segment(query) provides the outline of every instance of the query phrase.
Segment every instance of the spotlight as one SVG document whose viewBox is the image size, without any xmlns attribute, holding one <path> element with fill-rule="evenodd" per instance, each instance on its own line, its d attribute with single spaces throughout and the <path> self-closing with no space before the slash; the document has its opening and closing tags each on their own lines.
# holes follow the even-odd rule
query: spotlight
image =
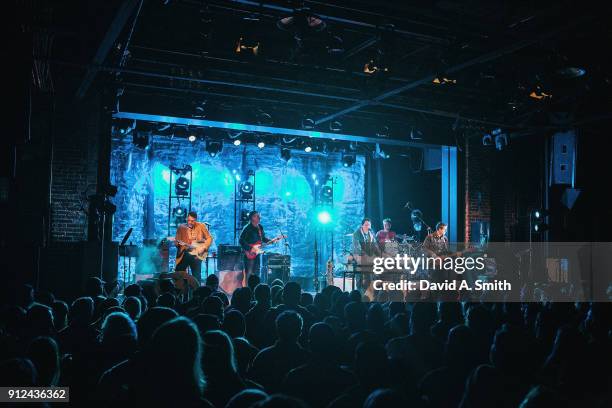
<svg viewBox="0 0 612 408">
<path fill-rule="evenodd" d="M 304 149 L 304 151 L 308 153 L 312 151 L 312 147 L 309 145 L 307 145 Z"/>
<path fill-rule="evenodd" d="M 132 132 L 135 128 L 136 126 L 136 122 L 135 120 L 123 119 L 118 119 L 120 120 L 115 120 L 113 126 L 114 130 L 120 135 L 127 135 Z"/>
<path fill-rule="evenodd" d="M 149 141 L 149 134 L 148 132 L 140 131 L 135 131 L 137 132 L 133 132 L 133 144 L 140 148 L 144 149 L 148 147 Z"/>
<path fill-rule="evenodd" d="M 249 181 L 245 181 L 241 183 L 240 188 L 240 195 L 242 199 L 252 199 L 253 195 L 253 184 Z"/>
<path fill-rule="evenodd" d="M 538 233 L 543 232 L 549 229 L 549 228 L 548 224 L 541 222 L 539 223 L 537 223 L 533 224 L 533 232 Z"/>
<path fill-rule="evenodd" d="M 205 150 L 208 152 L 211 157 L 216 157 L 222 150 L 223 146 L 222 142 L 216 141 L 212 141 L 208 140 L 210 141 L 206 141 L 206 146 Z"/>
<path fill-rule="evenodd" d="M 535 221 L 536 220 L 540 220 L 549 215 L 549 211 L 544 209 L 536 209 L 532 211 L 532 215 Z"/>
<path fill-rule="evenodd" d="M 234 146 L 240 146 L 241 144 L 241 140 L 239 139 L 235 139 L 233 142 Z"/>
<path fill-rule="evenodd" d="M 317 217 L 318 222 L 324 225 L 330 223 L 332 219 L 331 214 L 326 210 L 322 210 L 318 212 Z"/>
<path fill-rule="evenodd" d="M 506 135 L 504 134 L 499 134 L 495 136 L 495 143 L 496 149 L 500 151 L 504 149 L 508 144 L 508 140 Z"/>
<path fill-rule="evenodd" d="M 277 27 L 282 30 L 289 31 L 294 31 L 299 39 L 308 32 L 317 32 L 321 31 L 326 27 L 326 23 L 321 18 L 310 12 L 309 8 L 305 7 L 297 8 L 293 11 L 292 15 L 284 17 L 277 22 Z"/>
<path fill-rule="evenodd" d="M 333 200 L 333 192 L 332 187 L 328 185 L 325 185 L 321 187 L 320 196 L 321 194 L 321 202 L 324 204 L 331 204 Z"/>
<path fill-rule="evenodd" d="M 179 196 L 185 196 L 189 195 L 188 189 L 189 191 L 190 184 L 189 180 L 184 176 L 180 176 L 176 181 L 175 183 L 175 187 L 176 195 Z"/>
<path fill-rule="evenodd" d="M 181 222 L 184 222 L 187 214 L 187 210 L 186 210 L 182 207 L 177 207 L 172 210 L 172 216 L 177 224 Z"/>
<path fill-rule="evenodd" d="M 265 147 L 265 143 L 264 141 L 260 141 L 257 143 L 257 147 L 260 149 L 263 149 Z"/>
<path fill-rule="evenodd" d="M 250 221 L 249 217 L 249 213 L 250 211 L 246 209 L 242 209 L 240 213 L 240 221 L 242 226 L 243 226 L 247 225 Z"/>
<path fill-rule="evenodd" d="M 339 132 L 341 131 L 343 126 L 341 122 L 337 121 L 331 121 L 329 127 L 331 132 Z"/>
<path fill-rule="evenodd" d="M 195 134 L 194 133 L 190 133 L 192 134 L 189 134 L 188 138 L 189 142 L 193 143 L 194 142 L 198 139 L 197 138 Z"/>
<path fill-rule="evenodd" d="M 356 155 L 353 153 L 343 153 L 342 158 L 342 163 L 344 167 L 351 167 L 356 161 Z"/>
<path fill-rule="evenodd" d="M 456 84 L 458 80 L 454 79 L 450 79 L 446 77 L 442 76 L 438 76 L 433 79 L 432 83 L 436 85 L 452 84 Z"/>
<path fill-rule="evenodd" d="M 302 128 L 308 130 L 313 129 L 315 126 L 315 122 L 312 118 L 308 117 L 304 117 L 302 121 Z"/>
<path fill-rule="evenodd" d="M 482 138 L 482 142 L 483 146 L 489 146 L 493 145 L 493 139 L 491 135 L 487 134 L 485 134 Z"/>
<path fill-rule="evenodd" d="M 286 148 L 281 148 L 280 154 L 282 159 L 286 161 L 289 161 L 291 157 L 291 153 L 290 149 Z"/>
</svg>

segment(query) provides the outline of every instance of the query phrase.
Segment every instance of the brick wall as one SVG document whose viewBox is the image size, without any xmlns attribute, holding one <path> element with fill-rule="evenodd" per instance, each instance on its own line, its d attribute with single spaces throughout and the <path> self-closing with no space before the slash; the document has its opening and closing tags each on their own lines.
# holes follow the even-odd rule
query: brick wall
<svg viewBox="0 0 612 408">
<path fill-rule="evenodd" d="M 69 109 L 59 115 L 55 137 L 53 165 L 53 177 L 51 193 L 51 237 L 54 242 L 73 242 L 87 239 L 87 217 L 81 209 L 81 201 L 83 193 L 94 194 L 96 186 L 98 157 L 97 156 L 99 113 L 100 112 L 97 101 L 93 99 L 71 110 Z"/>
<path fill-rule="evenodd" d="M 468 139 L 465 151 L 465 164 L 463 181 L 466 193 L 465 214 L 465 241 L 471 241 L 478 233 L 470 229 L 472 222 L 483 221 L 489 223 L 490 233 L 489 240 L 498 242 L 524 239 L 518 231 L 522 228 L 522 221 L 519 217 L 529 205 L 528 201 L 533 200 L 534 186 L 538 186 L 540 182 L 536 152 L 521 143 L 510 145 L 502 151 L 497 151 L 494 146 L 483 146 L 479 138 Z M 530 172 L 533 177 L 529 177 Z"/>
</svg>

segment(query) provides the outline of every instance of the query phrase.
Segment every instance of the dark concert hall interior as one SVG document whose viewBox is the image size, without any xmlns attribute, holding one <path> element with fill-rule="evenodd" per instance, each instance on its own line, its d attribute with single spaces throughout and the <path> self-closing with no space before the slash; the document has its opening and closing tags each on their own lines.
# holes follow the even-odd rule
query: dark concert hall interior
<svg viewBox="0 0 612 408">
<path fill-rule="evenodd" d="M 4 280 L 0 294 L 0 405 L 110 407 L 121 406 L 247 408 L 456 408 L 612 407 L 612 206 L 609 199 L 612 154 L 607 140 L 612 129 L 612 25 L 602 3 L 589 1 L 377 0 L 9 0 L 4 26 L 6 133 L 1 139 L 0 192 L 0 250 Z"/>
</svg>

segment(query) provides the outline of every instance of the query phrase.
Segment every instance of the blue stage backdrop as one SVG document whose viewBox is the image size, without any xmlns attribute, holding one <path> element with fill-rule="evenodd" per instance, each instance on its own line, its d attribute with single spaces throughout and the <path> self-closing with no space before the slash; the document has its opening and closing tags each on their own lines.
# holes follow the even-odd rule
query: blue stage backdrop
<svg viewBox="0 0 612 408">
<path fill-rule="evenodd" d="M 185 139 L 171 139 L 165 136 L 152 136 L 146 149 L 134 146 L 131 136 L 121 138 L 113 138 L 111 160 L 111 182 L 119 188 L 114 201 L 117 207 L 113 225 L 113 240 L 120 241 L 129 228 L 134 228 L 129 241 L 141 246 L 146 239 L 161 239 L 168 235 L 168 215 L 170 182 L 170 167 L 192 166 L 192 209 L 198 213 L 199 220 L 209 222 L 214 239 L 213 250 L 220 244 L 233 244 L 235 170 L 243 179 L 248 170 L 256 171 L 256 206 L 262 215 L 262 223 L 268 236 L 275 236 L 281 231 L 289 236 L 292 265 L 291 274 L 295 277 L 313 277 L 313 258 L 315 233 L 318 237 L 321 266 L 330 257 L 332 230 L 335 260 L 339 260 L 348 243 L 347 233 L 356 229 L 364 215 L 365 159 L 358 155 L 355 165 L 344 167 L 339 153 L 325 155 L 292 150 L 289 162 L 281 159 L 279 146 L 272 146 L 261 149 L 253 145 L 224 145 L 222 152 L 215 157 L 209 156 L 202 141 L 191 143 Z M 319 190 L 322 181 L 327 174 L 335 178 L 334 193 L 334 207 L 330 212 L 331 222 L 322 227 L 318 216 L 321 210 L 315 203 L 315 195 Z M 171 246 L 170 259 L 170 271 L 174 266 L 174 250 Z M 282 253 L 284 246 L 278 245 L 269 251 Z M 120 275 L 123 266 L 120 261 Z M 170 235 L 176 233 L 172 228 Z"/>
</svg>

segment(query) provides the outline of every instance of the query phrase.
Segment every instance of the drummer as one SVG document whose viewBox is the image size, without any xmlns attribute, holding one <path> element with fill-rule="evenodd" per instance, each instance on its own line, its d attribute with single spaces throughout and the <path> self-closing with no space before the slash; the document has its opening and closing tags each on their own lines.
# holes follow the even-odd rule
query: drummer
<svg viewBox="0 0 612 408">
<path fill-rule="evenodd" d="M 383 221 L 383 230 L 378 231 L 376 234 L 376 238 L 379 245 L 383 250 L 385 242 L 395 241 L 396 236 L 395 232 L 391 230 L 392 223 L 390 218 L 385 218 Z"/>
</svg>

